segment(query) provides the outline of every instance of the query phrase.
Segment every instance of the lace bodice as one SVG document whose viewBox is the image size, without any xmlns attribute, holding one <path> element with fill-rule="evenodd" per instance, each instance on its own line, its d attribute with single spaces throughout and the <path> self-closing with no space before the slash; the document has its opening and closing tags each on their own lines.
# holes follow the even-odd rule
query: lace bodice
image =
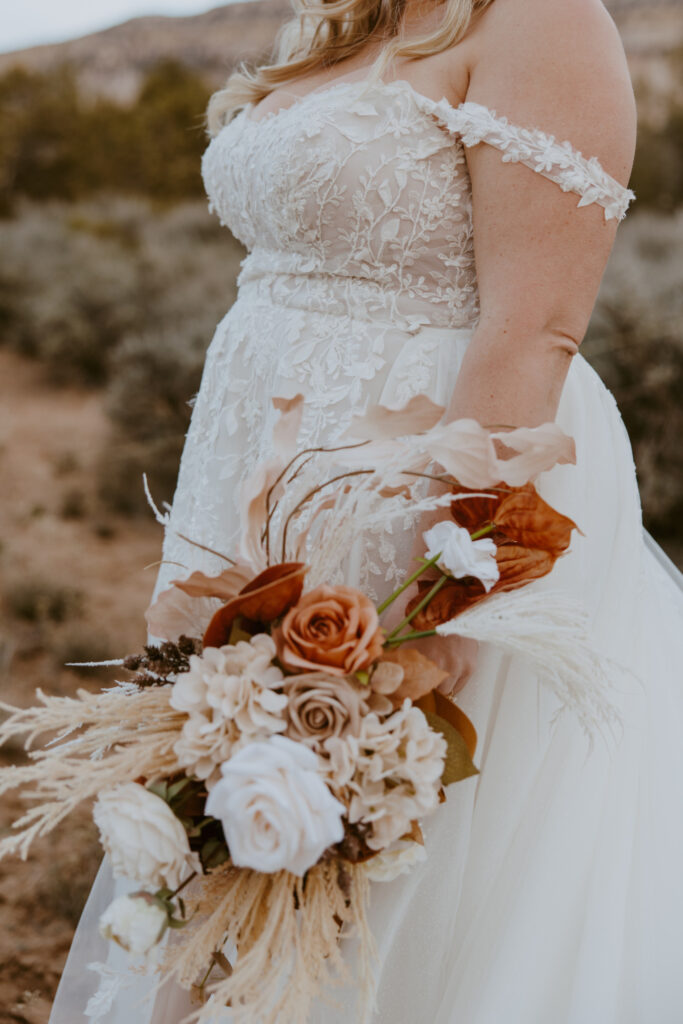
<svg viewBox="0 0 683 1024">
<path fill-rule="evenodd" d="M 376 402 L 399 406 L 419 392 L 447 405 L 461 360 L 480 314 L 473 248 L 471 188 L 464 148 L 484 141 L 502 152 L 502 160 L 521 162 L 579 197 L 579 205 L 599 203 L 607 219 L 622 217 L 633 194 L 604 172 L 599 163 L 537 129 L 516 126 L 478 103 L 466 102 L 457 107 L 422 96 L 406 81 L 387 82 L 341 81 L 296 99 L 295 104 L 255 119 L 250 105 L 240 111 L 210 142 L 201 165 L 211 208 L 249 250 L 239 270 L 237 299 L 220 323 L 212 340 L 184 451 L 158 585 L 177 574 L 177 564 L 217 571 L 222 565 L 204 550 L 189 547 L 180 534 L 225 553 L 237 542 L 241 481 L 257 462 L 269 457 L 275 413 L 271 397 L 305 394 L 306 408 L 299 439 L 302 446 L 326 443 L 342 434 L 353 414 Z M 405 562 L 389 526 L 382 526 L 374 544 L 364 541 L 358 571 L 363 588 L 374 597 L 401 578 Z"/>
<path fill-rule="evenodd" d="M 213 138 L 204 155 L 202 169 L 211 208 L 250 251 L 242 266 L 239 285 L 260 280 L 262 288 L 287 290 L 288 302 L 329 303 L 376 308 L 400 321 L 458 327 L 470 325 L 479 314 L 474 266 L 470 185 L 463 148 L 485 142 L 501 150 L 503 161 L 518 161 L 580 196 L 579 206 L 598 202 L 607 218 L 622 218 L 634 194 L 606 173 L 595 156 L 588 160 L 567 141 L 561 142 L 537 128 L 518 127 L 479 103 L 465 102 L 457 107 L 419 94 L 407 81 L 375 82 L 340 81 L 298 98 L 292 105 L 254 119 L 250 105 L 243 109 Z M 327 285 L 331 275 L 337 282 L 333 297 Z"/>
</svg>

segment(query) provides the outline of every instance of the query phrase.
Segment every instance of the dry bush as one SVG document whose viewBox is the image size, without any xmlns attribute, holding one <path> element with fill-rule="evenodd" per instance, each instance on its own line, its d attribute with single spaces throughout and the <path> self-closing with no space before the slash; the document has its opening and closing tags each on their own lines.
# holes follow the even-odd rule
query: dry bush
<svg viewBox="0 0 683 1024">
<path fill-rule="evenodd" d="M 68 587 L 45 579 L 34 578 L 19 580 L 6 584 L 2 596 L 7 611 L 13 618 L 33 623 L 51 623 L 60 624 L 79 615 L 83 609 L 84 594 L 76 588 Z"/>
<path fill-rule="evenodd" d="M 608 265 L 584 345 L 584 352 L 616 397 L 634 449 L 646 524 L 659 538 L 672 543 L 674 555 L 683 542 L 683 411 L 680 400 L 683 389 L 683 207 L 672 215 L 636 211 L 621 227 Z"/>
<path fill-rule="evenodd" d="M 145 200 L 101 196 L 86 203 L 21 203 L 14 218 L 3 223 L 3 245 L 0 249 L 0 343 L 41 360 L 53 383 L 103 385 L 109 380 L 116 351 L 129 337 L 153 330 L 162 334 L 167 327 L 185 334 L 188 346 L 207 345 L 213 328 L 234 297 L 234 279 L 243 250 L 208 212 L 205 202 L 195 201 L 164 210 Z"/>
</svg>

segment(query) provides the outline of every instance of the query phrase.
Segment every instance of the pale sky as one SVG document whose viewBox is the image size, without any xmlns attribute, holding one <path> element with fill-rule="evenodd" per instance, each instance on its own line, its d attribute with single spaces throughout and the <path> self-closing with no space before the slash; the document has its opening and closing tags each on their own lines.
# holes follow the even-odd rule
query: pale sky
<svg viewBox="0 0 683 1024">
<path fill-rule="evenodd" d="M 18 0 L 0 0 L 0 53 L 44 43 L 62 41 L 105 28 L 133 17 L 144 15 L 185 15 L 201 13 L 221 5 L 222 0 L 126 0 Z"/>
</svg>

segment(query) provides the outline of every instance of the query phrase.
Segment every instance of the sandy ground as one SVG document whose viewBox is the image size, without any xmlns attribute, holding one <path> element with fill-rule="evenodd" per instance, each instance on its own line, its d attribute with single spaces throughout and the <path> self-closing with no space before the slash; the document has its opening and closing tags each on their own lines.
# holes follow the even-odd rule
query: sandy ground
<svg viewBox="0 0 683 1024">
<path fill-rule="evenodd" d="M 139 648 L 145 637 L 143 613 L 154 585 L 155 570 L 144 568 L 160 556 L 161 530 L 152 518 L 134 521 L 115 518 L 99 509 L 92 474 L 108 427 L 100 393 L 54 389 L 43 381 L 40 366 L 0 350 L 0 647 L 0 699 L 17 704 L 31 704 L 36 686 L 56 693 L 73 693 L 78 686 L 100 687 L 113 678 L 103 670 L 72 670 L 62 667 L 66 660 L 94 660 L 122 655 Z M 27 863 L 5 860 L 0 867 L 0 1024 L 45 1024 L 50 1004 L 78 917 L 100 858 L 95 830 L 85 809 L 40 843 Z M 0 806 L 0 835 L 22 810 L 22 800 L 10 794 Z M 0 751 L 2 765 L 23 757 L 19 749 Z"/>
</svg>

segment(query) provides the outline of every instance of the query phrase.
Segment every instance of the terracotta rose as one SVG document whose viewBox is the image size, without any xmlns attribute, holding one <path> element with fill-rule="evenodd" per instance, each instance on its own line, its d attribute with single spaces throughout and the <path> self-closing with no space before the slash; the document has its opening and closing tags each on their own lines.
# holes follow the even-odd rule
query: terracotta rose
<svg viewBox="0 0 683 1024">
<path fill-rule="evenodd" d="M 379 657 L 383 649 L 383 635 L 380 629 L 376 608 L 368 597 L 354 588 L 343 585 L 332 586 L 323 584 L 307 593 L 287 612 L 280 625 L 273 632 L 279 658 L 283 665 L 293 669 L 322 669 L 336 675 L 346 675 L 366 668 Z"/>
</svg>

